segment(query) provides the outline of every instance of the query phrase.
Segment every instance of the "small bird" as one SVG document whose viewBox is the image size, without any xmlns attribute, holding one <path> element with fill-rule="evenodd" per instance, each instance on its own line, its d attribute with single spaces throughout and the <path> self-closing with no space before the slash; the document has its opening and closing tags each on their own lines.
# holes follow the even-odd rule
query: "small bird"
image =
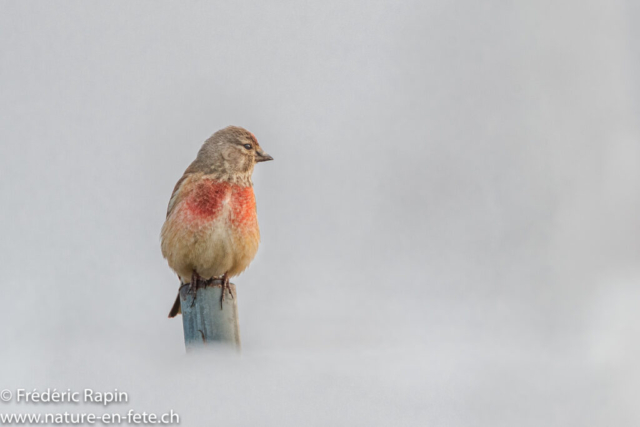
<svg viewBox="0 0 640 427">
<path fill-rule="evenodd" d="M 172 270 L 179 276 L 182 286 L 188 284 L 195 287 L 199 280 L 209 280 L 220 278 L 222 285 L 221 303 L 224 298 L 225 289 L 229 289 L 229 278 L 239 275 L 248 267 L 257 252 L 260 238 L 252 180 L 252 173 L 256 163 L 274 159 L 265 153 L 252 133 L 241 127 L 229 126 L 218 131 L 205 141 L 196 158 L 190 165 L 176 184 L 169 202 L 166 219 L 161 232 L 161 252 Z M 181 312 L 179 294 L 168 316 L 172 318 Z"/>
</svg>

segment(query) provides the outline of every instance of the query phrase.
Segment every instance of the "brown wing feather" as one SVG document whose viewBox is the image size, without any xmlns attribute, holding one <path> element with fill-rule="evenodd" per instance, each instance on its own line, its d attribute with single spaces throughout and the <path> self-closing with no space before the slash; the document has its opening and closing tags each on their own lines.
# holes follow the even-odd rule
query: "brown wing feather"
<svg viewBox="0 0 640 427">
<path fill-rule="evenodd" d="M 182 185 L 187 179 L 193 175 L 201 173 L 207 168 L 198 158 L 193 161 L 185 171 L 181 178 L 177 182 L 174 188 L 170 199 L 168 204 L 166 217 L 168 218 L 172 211 L 174 207 L 178 204 L 178 200 L 184 197 L 185 195 L 178 192 L 178 191 Z"/>
<path fill-rule="evenodd" d="M 168 218 L 170 215 L 173 209 L 177 204 L 178 195 L 179 197 L 178 191 L 182 184 L 191 174 L 189 174 L 185 172 L 181 178 L 179 179 L 174 188 L 169 202 L 168 204 L 166 217 Z M 184 197 L 184 195 L 180 196 Z"/>
</svg>

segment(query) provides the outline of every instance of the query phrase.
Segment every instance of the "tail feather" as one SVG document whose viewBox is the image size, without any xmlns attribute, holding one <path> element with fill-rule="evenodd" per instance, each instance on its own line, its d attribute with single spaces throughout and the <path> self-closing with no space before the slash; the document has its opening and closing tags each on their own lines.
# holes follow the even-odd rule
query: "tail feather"
<svg viewBox="0 0 640 427">
<path fill-rule="evenodd" d="M 179 296 L 179 293 L 171 309 L 168 317 L 170 318 L 174 318 L 175 317 L 179 314 L 181 314 L 180 294 Z"/>
</svg>

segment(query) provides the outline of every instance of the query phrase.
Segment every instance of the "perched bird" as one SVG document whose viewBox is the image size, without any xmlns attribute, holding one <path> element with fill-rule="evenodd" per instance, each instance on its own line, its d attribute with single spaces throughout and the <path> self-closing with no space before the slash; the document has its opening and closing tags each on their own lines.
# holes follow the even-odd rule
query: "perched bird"
<svg viewBox="0 0 640 427">
<path fill-rule="evenodd" d="M 203 144 L 196 158 L 186 170 L 175 186 L 168 205 L 166 220 L 162 228 L 161 237 L 162 254 L 167 260 L 170 267 L 179 277 L 182 285 L 190 283 L 192 287 L 200 280 L 221 278 L 223 299 L 230 278 L 238 275 L 248 267 L 256 254 L 260 238 L 252 180 L 252 174 L 255 164 L 274 159 L 263 151 L 254 135 L 241 127 L 230 126 L 216 132 Z M 170 319 L 181 312 L 179 294 L 169 314 Z"/>
</svg>

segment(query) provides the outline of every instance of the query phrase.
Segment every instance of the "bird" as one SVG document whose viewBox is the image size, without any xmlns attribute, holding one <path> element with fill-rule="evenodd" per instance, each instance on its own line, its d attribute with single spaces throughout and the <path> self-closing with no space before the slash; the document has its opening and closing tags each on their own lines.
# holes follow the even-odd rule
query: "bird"
<svg viewBox="0 0 640 427">
<path fill-rule="evenodd" d="M 256 255 L 260 240 L 260 236 L 252 178 L 254 167 L 257 163 L 273 160 L 260 146 L 254 134 L 242 127 L 228 126 L 216 132 L 204 142 L 195 159 L 188 167 L 175 186 L 169 201 L 165 221 L 161 231 L 161 251 L 170 268 L 179 276 L 181 286 L 197 287 L 199 281 L 220 280 L 222 284 L 221 305 L 227 289 L 233 295 L 229 287 L 229 278 L 237 276 L 247 268 Z M 169 314 L 170 319 L 181 313 L 180 297 L 179 293 Z"/>
</svg>

